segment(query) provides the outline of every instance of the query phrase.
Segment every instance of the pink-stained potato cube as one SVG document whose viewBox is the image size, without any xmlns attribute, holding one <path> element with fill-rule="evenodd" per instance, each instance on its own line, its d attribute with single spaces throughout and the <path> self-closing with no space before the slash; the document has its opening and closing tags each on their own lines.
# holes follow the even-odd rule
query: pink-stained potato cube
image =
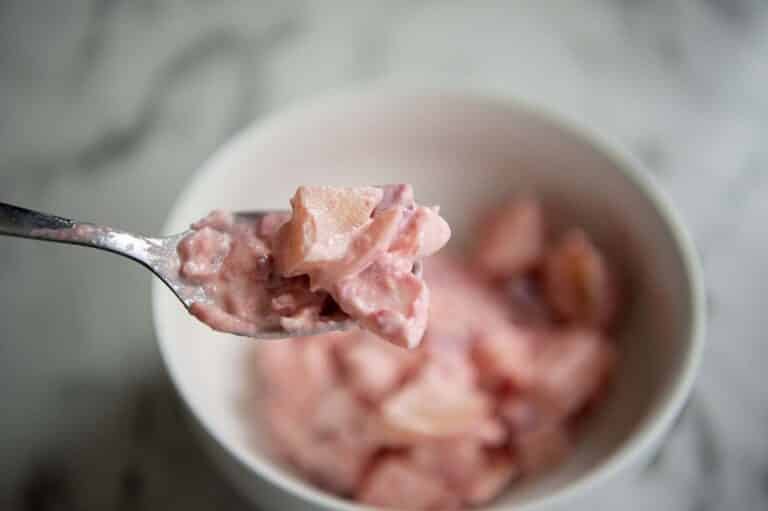
<svg viewBox="0 0 768 511">
<path fill-rule="evenodd" d="M 293 211 L 291 219 L 281 227 L 280 234 L 282 250 L 278 252 L 279 256 L 278 263 L 281 272 L 289 276 L 308 272 L 320 262 L 336 260 L 343 256 L 351 239 L 350 235 L 369 222 L 372 212 L 381 200 L 383 193 L 381 189 L 374 187 L 342 188 L 322 186 L 307 187 L 301 186 L 291 200 Z"/>
<path fill-rule="evenodd" d="M 387 268 L 382 265 L 374 264 L 354 278 L 344 279 L 337 283 L 332 292 L 342 309 L 357 320 L 360 325 L 397 345 L 408 348 L 414 348 L 419 344 L 426 328 L 428 314 L 429 292 L 424 282 L 411 273 Z"/>
<path fill-rule="evenodd" d="M 430 437 L 443 437 L 468 433 L 481 424 L 489 412 L 489 402 L 483 394 L 462 382 L 454 380 L 451 373 L 433 364 L 429 364 L 423 368 L 418 376 L 399 391 L 384 401 L 381 410 L 383 421 L 394 430 L 407 435 Z"/>
<path fill-rule="evenodd" d="M 450 227 L 444 219 L 439 216 L 437 208 L 418 207 L 409 214 L 399 234 L 390 247 L 389 251 L 401 257 L 412 260 L 429 256 L 435 253 L 447 243 L 451 235 Z"/>
<path fill-rule="evenodd" d="M 412 369 L 419 361 L 421 357 L 416 352 L 403 350 L 373 336 L 364 336 L 358 341 L 353 343 L 346 349 L 341 351 L 339 357 L 348 382 L 355 393 L 372 402 L 378 402 L 397 387 L 408 371 Z"/>
<path fill-rule="evenodd" d="M 504 204 L 485 217 L 478 228 L 479 238 L 472 254 L 473 263 L 479 270 L 492 276 L 509 276 L 527 270 L 538 262 L 544 253 L 546 235 L 543 216 L 539 202 L 531 198 L 512 200 Z"/>
<path fill-rule="evenodd" d="M 615 318 L 618 305 L 618 294 L 616 278 L 611 272 L 604 258 L 583 230 L 573 229 L 567 232 L 547 256 L 545 266 L 545 282 L 548 299 L 558 313 L 569 320 L 590 326 L 601 327 L 609 326 Z"/>
<path fill-rule="evenodd" d="M 545 397 L 557 409 L 561 410 L 564 415 L 576 412 L 584 406 L 589 400 L 604 384 L 615 365 L 617 356 L 613 345 L 604 340 L 599 332 L 581 329 L 573 329 L 553 334 L 541 342 L 533 359 L 536 377 L 530 386 L 541 396 Z"/>
<path fill-rule="evenodd" d="M 484 386 L 492 388 L 502 384 L 511 384 L 518 387 L 528 386 L 534 377 L 532 364 L 534 337 L 532 333 L 512 325 L 505 325 L 503 329 L 499 329 L 479 335 L 472 347 L 473 362 L 477 365 L 480 379 Z"/>
<path fill-rule="evenodd" d="M 428 471 L 421 469 L 414 463 L 408 459 L 393 456 L 382 460 L 376 464 L 357 494 L 356 499 L 365 504 L 401 511 L 410 510 L 443 511 L 451 511 L 460 509 L 460 501 L 441 479 Z"/>
</svg>

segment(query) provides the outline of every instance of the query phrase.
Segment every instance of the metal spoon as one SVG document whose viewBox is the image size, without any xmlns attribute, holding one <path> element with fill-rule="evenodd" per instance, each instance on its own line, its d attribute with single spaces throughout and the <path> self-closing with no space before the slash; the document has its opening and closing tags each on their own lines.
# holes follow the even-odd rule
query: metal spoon
<svg viewBox="0 0 768 511">
<path fill-rule="evenodd" d="M 185 282 L 179 274 L 179 259 L 176 247 L 182 239 L 192 231 L 188 230 L 174 235 L 163 237 L 146 237 L 110 227 L 72 220 L 0 202 L 0 235 L 4 235 L 92 247 L 124 256 L 141 264 L 150 270 L 167 285 L 188 310 L 193 303 L 211 303 L 211 298 L 207 296 L 203 287 Z M 279 327 L 267 328 L 255 334 L 251 331 L 247 336 L 263 339 L 294 337 L 301 335 L 313 335 L 335 330 L 346 330 L 355 324 L 352 320 L 341 321 L 337 320 L 323 323 L 311 330 L 293 331 L 289 332 Z M 236 221 L 254 223 L 266 214 L 274 211 L 235 212 Z M 418 276 L 421 272 L 421 266 L 418 262 L 414 267 L 414 271 Z M 243 335 L 238 332 L 230 332 L 237 335 Z"/>
</svg>

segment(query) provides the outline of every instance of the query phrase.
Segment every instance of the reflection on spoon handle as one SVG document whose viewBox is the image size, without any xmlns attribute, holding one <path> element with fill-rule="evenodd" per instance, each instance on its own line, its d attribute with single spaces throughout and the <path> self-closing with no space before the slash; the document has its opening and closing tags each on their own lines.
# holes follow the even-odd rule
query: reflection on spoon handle
<svg viewBox="0 0 768 511">
<path fill-rule="evenodd" d="M 69 219 L 0 202 L 0 235 L 4 235 L 94 247 L 122 255 L 146 264 L 148 260 L 148 253 L 154 246 L 159 244 L 157 240 L 136 235 L 109 227 L 86 223 L 77 222 Z"/>
<path fill-rule="evenodd" d="M 0 202 L 0 234 L 29 238 L 59 241 L 55 239 L 55 233 L 62 230 L 69 230 L 76 224 L 72 220 Z"/>
</svg>

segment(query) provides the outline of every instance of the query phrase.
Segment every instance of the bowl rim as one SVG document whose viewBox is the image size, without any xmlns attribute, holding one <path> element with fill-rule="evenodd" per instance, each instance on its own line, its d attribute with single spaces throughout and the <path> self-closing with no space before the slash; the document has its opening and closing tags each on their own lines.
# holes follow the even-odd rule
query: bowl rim
<svg viewBox="0 0 768 511">
<path fill-rule="evenodd" d="M 168 233 L 182 203 L 186 203 L 195 185 L 219 163 L 254 139 L 265 136 L 314 112 L 343 108 L 353 101 L 363 105 L 383 100 L 399 102 L 436 99 L 485 105 L 504 110 L 515 110 L 540 118 L 606 157 L 631 185 L 649 200 L 667 229 L 676 252 L 683 266 L 688 287 L 688 340 L 681 370 L 670 383 L 668 392 L 664 394 L 626 440 L 604 460 L 567 484 L 551 493 L 517 505 L 518 511 L 535 511 L 583 495 L 638 463 L 658 439 L 666 434 L 682 411 L 693 386 L 704 351 L 706 323 L 706 301 L 702 271 L 695 245 L 679 214 L 663 190 L 641 162 L 608 135 L 599 132 L 586 122 L 532 100 L 519 96 L 467 89 L 425 88 L 398 89 L 366 87 L 362 89 L 345 90 L 308 98 L 269 112 L 251 123 L 226 141 L 197 168 L 178 193 L 164 221 L 163 232 Z M 352 502 L 333 495 L 308 484 L 302 486 L 286 477 L 274 464 L 254 459 L 218 432 L 206 421 L 204 411 L 196 408 L 188 392 L 182 387 L 171 360 L 170 333 L 162 314 L 159 297 L 167 289 L 155 279 L 151 289 L 153 324 L 163 364 L 185 407 L 206 435 L 217 443 L 242 466 L 284 491 L 321 506 L 342 511 L 377 511 L 372 507 Z M 498 507 L 492 505 L 480 508 L 485 511 L 503 511 Z"/>
</svg>

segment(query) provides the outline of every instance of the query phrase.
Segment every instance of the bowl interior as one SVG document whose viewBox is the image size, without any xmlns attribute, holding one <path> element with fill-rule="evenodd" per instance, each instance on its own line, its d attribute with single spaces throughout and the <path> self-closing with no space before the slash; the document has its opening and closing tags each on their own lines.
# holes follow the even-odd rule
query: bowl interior
<svg viewBox="0 0 768 511">
<path fill-rule="evenodd" d="M 288 198 L 299 184 L 347 185 L 404 182 L 412 183 L 422 204 L 437 204 L 454 229 L 453 245 L 463 243 L 476 212 L 495 200 L 520 191 L 537 193 L 567 224 L 584 226 L 628 277 L 629 309 L 619 337 L 622 357 L 618 379 L 607 402 L 591 419 L 571 459 L 557 470 L 514 487 L 493 504 L 498 508 L 539 499 L 595 472 L 596 467 L 629 454 L 628 446 L 672 405 L 671 394 L 679 386 L 692 352 L 693 297 L 689 271 L 676 236 L 661 207 L 638 179 L 618 170 L 621 164 L 614 153 L 601 152 L 580 136 L 530 109 L 495 101 L 453 96 L 411 97 L 363 96 L 334 100 L 290 112 L 254 127 L 229 144 L 209 161 L 181 195 L 166 227 L 174 233 L 212 209 L 286 208 Z M 192 411 L 215 438 L 248 465 L 312 499 L 321 494 L 270 459 L 259 433 L 258 404 L 254 396 L 253 351 L 256 342 L 214 333 L 188 316 L 160 283 L 154 289 L 156 320 L 162 351 L 174 379 Z"/>
</svg>

